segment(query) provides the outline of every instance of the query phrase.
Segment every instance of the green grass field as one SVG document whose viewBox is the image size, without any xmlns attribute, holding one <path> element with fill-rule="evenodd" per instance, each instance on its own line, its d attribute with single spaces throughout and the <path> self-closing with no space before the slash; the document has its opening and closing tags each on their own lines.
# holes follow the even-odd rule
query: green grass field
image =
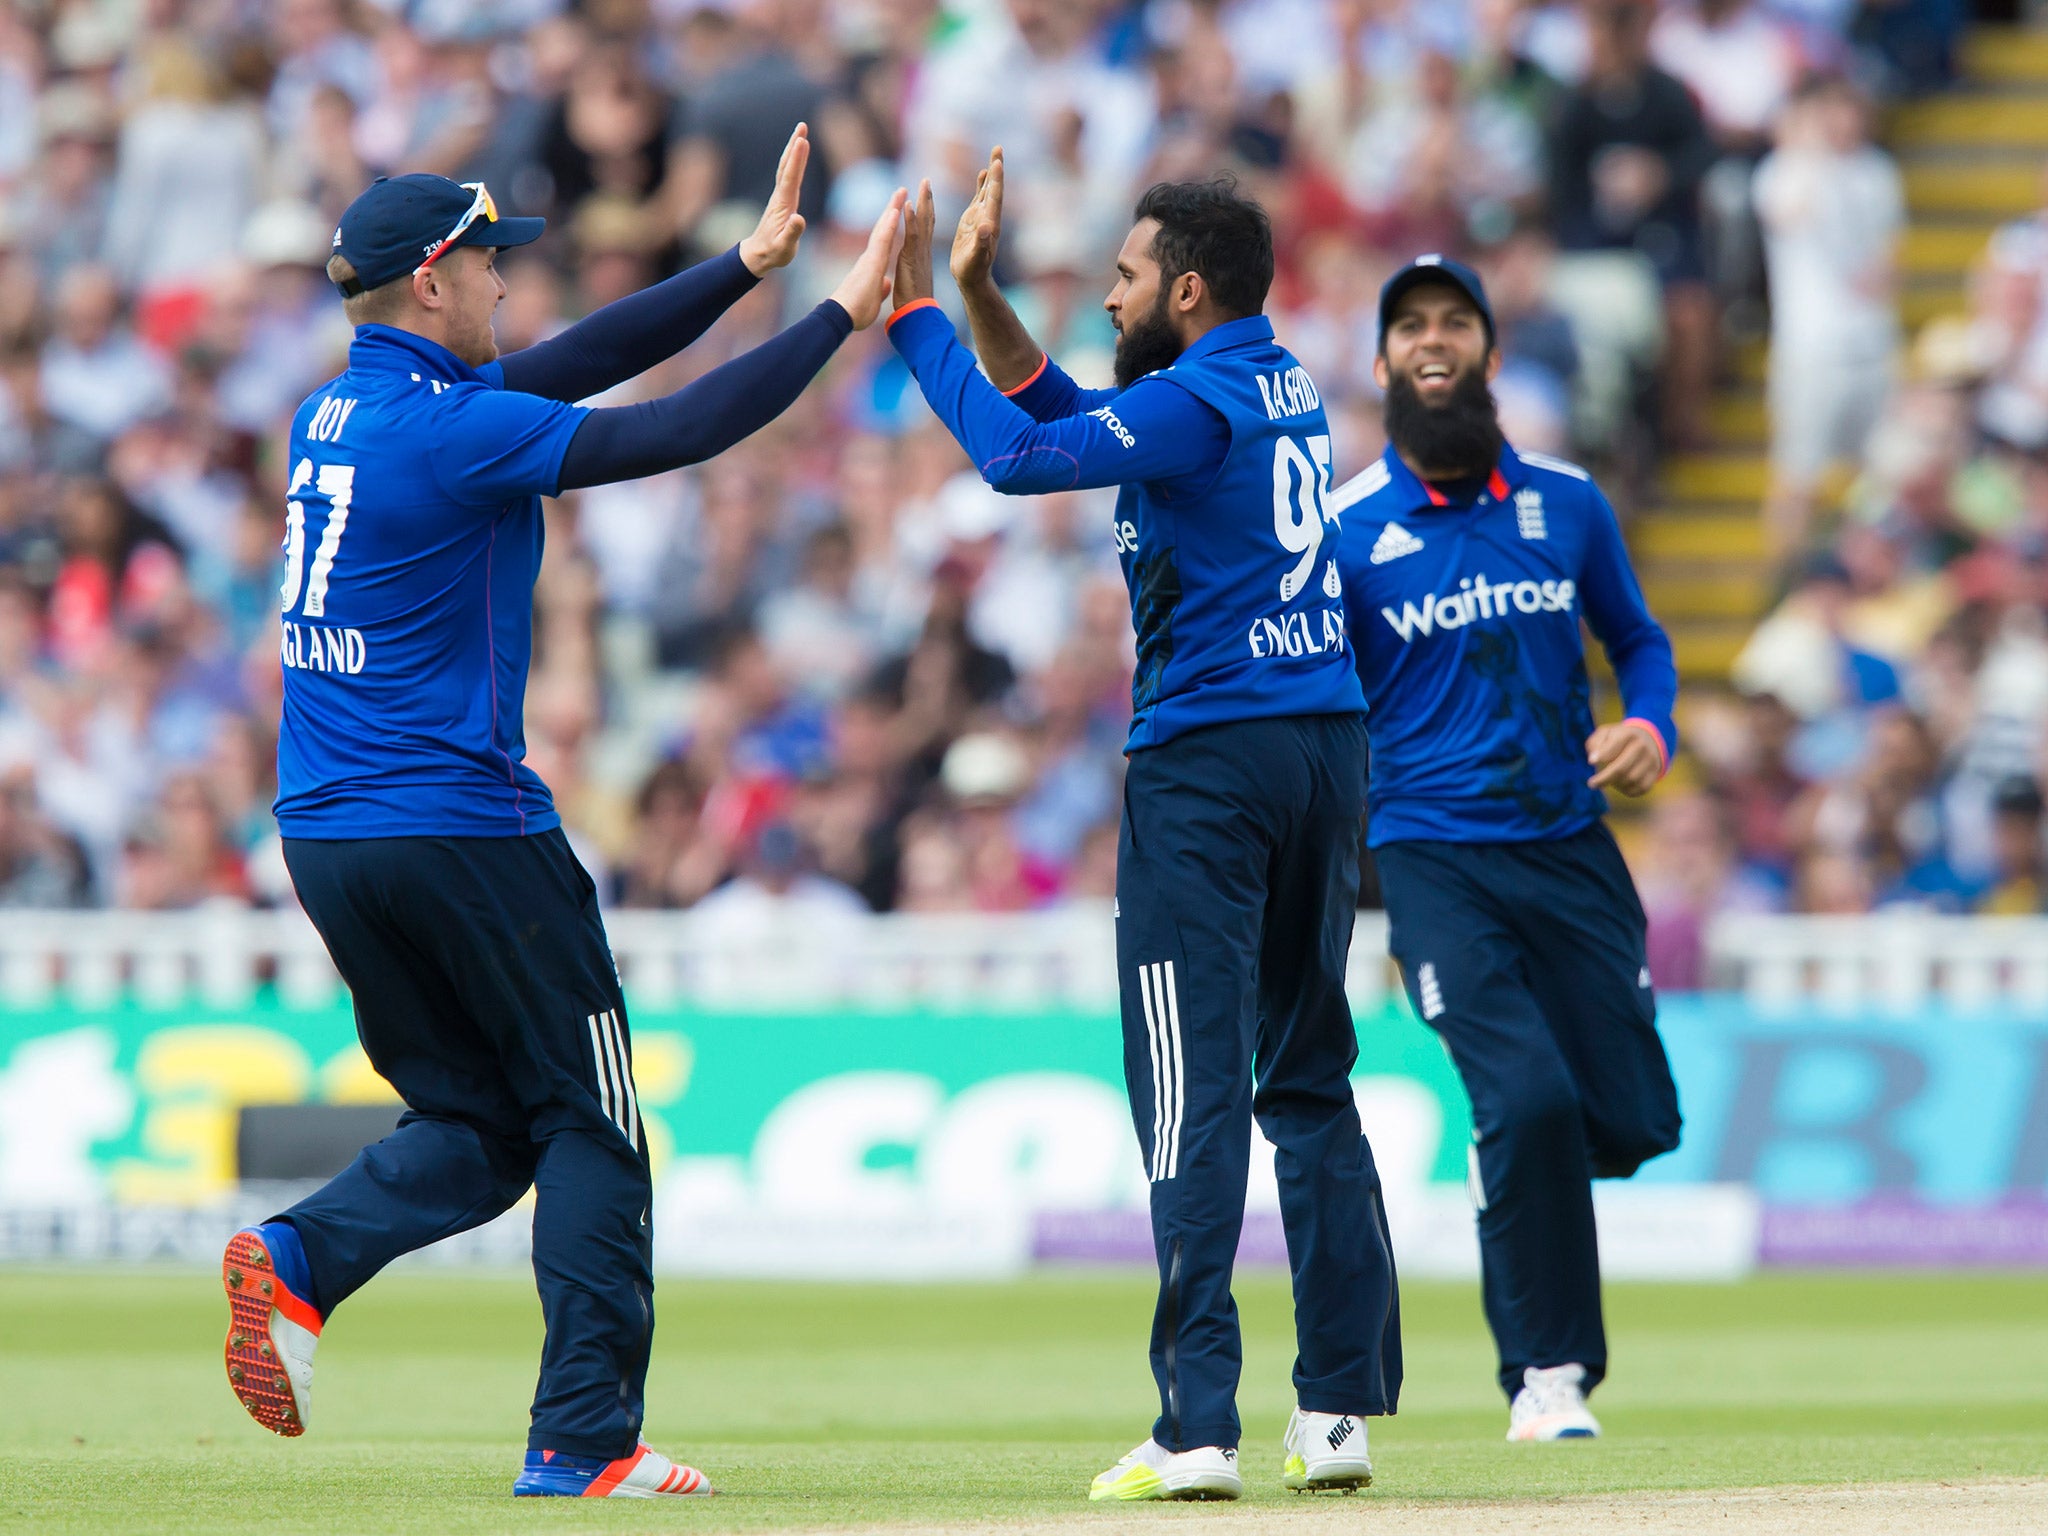
<svg viewBox="0 0 2048 1536">
<path fill-rule="evenodd" d="M 1146 1434 L 1154 1404 L 1141 1350 L 1151 1297 L 1143 1275 L 1046 1276 L 1002 1286 L 866 1287 L 665 1284 L 646 1423 L 652 1442 L 707 1469 L 724 1496 L 683 1505 L 510 1500 L 540 1328 L 529 1281 L 388 1275 L 339 1312 L 323 1338 L 310 1434 L 281 1442 L 249 1423 L 224 1384 L 218 1359 L 225 1312 L 212 1274 L 0 1271 L 0 1529 L 45 1533 L 286 1532 L 723 1531 L 889 1524 L 995 1524 L 1064 1515 L 1121 1522 L 1196 1517 L 1197 1507 L 1089 1507 L 1082 1499 L 1088 1477 Z M 2048 1284 L 2038 1277 L 1935 1278 L 1790 1276 L 1730 1287 L 1612 1286 L 1608 1299 L 1616 1375 L 1596 1400 L 1609 1436 L 1597 1444 L 1509 1448 L 1474 1289 L 1443 1284 L 1405 1287 L 1407 1382 L 1400 1416 L 1372 1426 L 1378 1484 L 1350 1508 L 1435 1501 L 1794 1483 L 2040 1476 L 2048 1465 Z M 1246 1336 L 1244 1461 L 1249 1499 L 1279 1507 L 1278 1437 L 1289 1407 L 1290 1322 L 1285 1278 L 1260 1274 L 1240 1284 Z"/>
</svg>

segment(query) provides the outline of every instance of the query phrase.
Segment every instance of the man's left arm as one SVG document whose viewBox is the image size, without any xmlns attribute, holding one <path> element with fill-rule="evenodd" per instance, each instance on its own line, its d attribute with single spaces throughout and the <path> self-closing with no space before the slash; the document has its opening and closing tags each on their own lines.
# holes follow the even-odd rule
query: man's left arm
<svg viewBox="0 0 2048 1536">
<path fill-rule="evenodd" d="M 1214 475 L 1228 451 L 1229 429 L 1219 412 L 1179 387 L 1163 380 L 1142 380 L 1096 411 L 1042 422 L 1004 396 L 979 369 L 937 303 L 925 298 L 898 311 L 887 324 L 890 337 L 918 381 L 925 398 L 992 487 L 1007 494 L 1033 494 L 1152 481 L 1202 482 Z"/>
<path fill-rule="evenodd" d="M 1677 674 L 1670 639 L 1648 610 L 1627 554 L 1615 514 L 1603 495 L 1589 484 L 1587 490 L 1589 527 L 1579 586 L 1586 621 L 1601 643 L 1619 680 L 1627 718 L 1619 724 L 1597 728 L 1586 744 L 1592 788 L 1613 787 L 1632 796 L 1645 794 L 1667 770 L 1678 741 L 1672 716 L 1677 692 Z"/>
<path fill-rule="evenodd" d="M 602 307 L 560 334 L 497 360 L 495 381 L 486 367 L 484 377 L 508 390 L 569 402 L 585 399 L 645 372 L 692 344 L 767 274 L 793 260 L 806 225 L 798 207 L 810 149 L 807 126 L 800 123 L 792 133 L 778 165 L 776 184 L 755 230 L 730 250 L 652 286 Z"/>
<path fill-rule="evenodd" d="M 503 388 L 568 403 L 588 398 L 647 371 L 690 345 L 759 282 L 737 246 L 666 280 L 605 305 L 553 337 L 498 359 Z"/>
</svg>

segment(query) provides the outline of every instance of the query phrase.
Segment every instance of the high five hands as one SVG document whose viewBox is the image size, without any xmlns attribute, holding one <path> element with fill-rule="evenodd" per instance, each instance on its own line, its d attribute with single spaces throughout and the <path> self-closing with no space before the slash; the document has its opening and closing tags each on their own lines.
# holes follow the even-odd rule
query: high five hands
<svg viewBox="0 0 2048 1536">
<path fill-rule="evenodd" d="M 873 227 L 865 250 L 830 297 L 848 313 L 856 330 L 864 329 L 876 321 L 891 291 L 892 273 L 900 268 L 899 254 L 905 246 L 904 209 L 908 193 L 899 187 Z"/>
<path fill-rule="evenodd" d="M 953 278 L 963 291 L 992 281 L 993 264 L 1000 234 L 1004 183 L 1003 152 L 999 145 L 991 151 L 989 166 L 978 174 L 976 188 L 955 230 L 949 262 Z M 894 287 L 895 301 L 899 307 L 934 295 L 935 208 L 929 179 L 920 182 L 918 196 L 907 217 L 904 245 L 898 261 Z"/>
<path fill-rule="evenodd" d="M 979 175 L 974 193 L 955 230 L 949 265 L 953 277 L 963 291 L 991 281 L 1002 216 L 1004 180 L 1003 149 L 998 145 L 991 151 L 989 165 Z"/>
<path fill-rule="evenodd" d="M 793 261 L 807 225 L 798 209 L 802 183 L 811 150 L 807 124 L 799 123 L 794 129 L 779 161 L 775 188 L 754 231 L 740 242 L 739 255 L 749 271 L 758 278 Z M 908 195 L 899 187 L 875 225 L 863 253 L 830 297 L 848 313 L 857 331 L 874 323 L 890 290 L 892 273 L 903 236 L 903 209 Z"/>
<path fill-rule="evenodd" d="M 811 149 L 806 123 L 796 125 L 779 161 L 774 190 L 754 231 L 739 243 L 739 257 L 756 278 L 789 264 L 795 257 L 807 222 L 798 210 L 802 183 Z"/>
</svg>

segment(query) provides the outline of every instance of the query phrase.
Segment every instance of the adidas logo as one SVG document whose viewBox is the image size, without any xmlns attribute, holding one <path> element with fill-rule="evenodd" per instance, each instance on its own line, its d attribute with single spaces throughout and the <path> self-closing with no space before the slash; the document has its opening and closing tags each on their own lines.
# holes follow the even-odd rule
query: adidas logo
<svg viewBox="0 0 2048 1536">
<path fill-rule="evenodd" d="M 1423 962 L 1418 968 L 1416 977 L 1419 1007 L 1424 1021 L 1433 1020 L 1445 1012 L 1445 1005 L 1434 962 Z"/>
<path fill-rule="evenodd" d="M 1325 1438 L 1331 1449 L 1336 1450 L 1353 1434 L 1357 1426 L 1353 1418 L 1346 1416 L 1338 1421 Z"/>
<path fill-rule="evenodd" d="M 1396 522 L 1389 522 L 1383 527 L 1368 556 L 1371 564 L 1380 565 L 1421 550 L 1424 542 Z"/>
</svg>

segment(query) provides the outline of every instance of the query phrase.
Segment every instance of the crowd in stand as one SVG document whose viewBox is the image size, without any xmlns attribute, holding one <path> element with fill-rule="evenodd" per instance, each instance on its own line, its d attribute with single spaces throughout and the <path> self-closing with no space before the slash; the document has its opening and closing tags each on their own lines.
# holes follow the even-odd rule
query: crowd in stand
<svg viewBox="0 0 2048 1536">
<path fill-rule="evenodd" d="M 25 0 L 0 12 L 0 906 L 288 903 L 271 816 L 283 427 L 304 395 L 341 368 L 349 333 L 323 269 L 338 213 L 375 175 L 421 169 L 488 184 L 506 212 L 546 214 L 549 235 L 509 260 L 497 334 L 508 352 L 732 242 L 753 225 L 792 124 L 812 124 L 806 253 L 681 358 L 607 400 L 664 393 L 797 316 L 832 284 L 890 187 L 930 173 L 947 216 L 992 143 L 1006 147 L 1011 186 L 999 273 L 1031 328 L 1083 379 L 1106 379 L 1113 337 L 1097 304 L 1136 192 L 1151 181 L 1232 171 L 1274 214 L 1280 269 L 1270 310 L 1325 396 L 1343 478 L 1380 451 L 1374 296 L 1385 273 L 1423 248 L 1467 254 L 1489 278 L 1507 361 L 1496 391 L 1514 442 L 1593 461 L 1624 505 L 1665 453 L 1711 440 L 1706 403 L 1731 338 L 1774 331 L 1774 526 L 1799 589 L 1745 658 L 1740 702 L 1694 710 L 1692 780 L 1659 793 L 1644 869 L 1668 912 L 1750 903 L 1841 910 L 1894 895 L 2010 909 L 2029 901 L 2015 863 L 2032 780 L 2048 693 L 2038 629 L 2048 517 L 2048 221 L 2001 232 L 1978 282 L 1973 317 L 1922 341 L 1896 390 L 1888 250 L 1901 220 L 1896 171 L 1870 140 L 1871 106 L 1943 84 L 1963 16 L 1954 0 L 223 0 Z M 789 415 L 700 470 L 571 494 L 549 504 L 526 744 L 611 903 L 699 909 L 707 923 L 883 911 L 1014 911 L 1107 894 L 1112 879 L 1131 640 L 1104 492 L 1006 500 L 980 485 L 876 331 L 858 336 Z M 1843 462 L 1862 467 L 1835 535 Z"/>
</svg>

